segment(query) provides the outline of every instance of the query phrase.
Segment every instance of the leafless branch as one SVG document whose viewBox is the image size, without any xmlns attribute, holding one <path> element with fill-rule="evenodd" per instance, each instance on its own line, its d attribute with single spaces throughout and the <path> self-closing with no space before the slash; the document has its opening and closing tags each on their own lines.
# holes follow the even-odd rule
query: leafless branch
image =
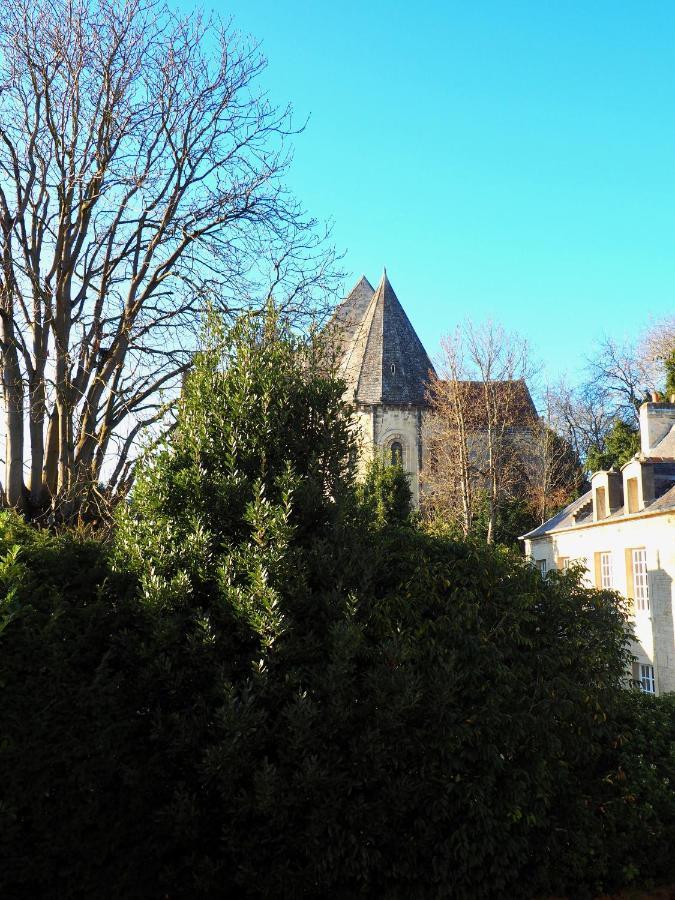
<svg viewBox="0 0 675 900">
<path fill-rule="evenodd" d="M 291 110 L 274 108 L 255 85 L 266 64 L 257 47 L 214 18 L 176 13 L 159 0 L 56 0 L 48 5 L 9 0 L 0 9 L 0 331 L 7 454 L 4 493 L 10 505 L 39 509 L 77 495 L 77 487 L 114 476 L 117 485 L 130 481 L 134 441 L 150 423 L 143 411 L 157 391 L 174 398 L 194 352 L 204 310 L 212 304 L 229 313 L 264 302 L 270 292 L 289 315 L 304 319 L 338 286 L 335 257 L 321 232 L 285 188 L 282 180 L 290 160 Z M 118 434 L 123 436 L 122 458 L 113 459 Z"/>
</svg>

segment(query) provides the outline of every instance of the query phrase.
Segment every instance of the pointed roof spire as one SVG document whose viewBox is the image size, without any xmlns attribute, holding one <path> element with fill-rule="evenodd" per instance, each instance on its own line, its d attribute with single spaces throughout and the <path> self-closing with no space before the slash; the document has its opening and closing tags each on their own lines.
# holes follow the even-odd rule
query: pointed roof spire
<svg viewBox="0 0 675 900">
<path fill-rule="evenodd" d="M 340 355 L 344 356 L 349 353 L 349 348 L 352 346 L 366 310 L 374 293 L 374 289 L 366 277 L 362 275 L 342 302 L 336 309 L 331 321 L 331 326 L 335 332 L 335 337 Z"/>
<path fill-rule="evenodd" d="M 359 402 L 424 405 L 426 384 L 433 367 L 415 331 L 398 300 L 389 280 L 385 268 L 378 288 L 374 291 L 366 279 L 362 278 L 336 312 L 334 321 L 343 327 L 343 345 L 341 371 L 354 398 Z M 364 283 L 371 293 L 368 303 L 364 305 L 367 294 Z"/>
<path fill-rule="evenodd" d="M 360 320 L 364 312 L 374 293 L 374 289 L 364 274 L 353 287 L 343 302 L 337 308 L 335 314 L 335 318 L 337 322 L 344 325 L 357 319 Z"/>
</svg>

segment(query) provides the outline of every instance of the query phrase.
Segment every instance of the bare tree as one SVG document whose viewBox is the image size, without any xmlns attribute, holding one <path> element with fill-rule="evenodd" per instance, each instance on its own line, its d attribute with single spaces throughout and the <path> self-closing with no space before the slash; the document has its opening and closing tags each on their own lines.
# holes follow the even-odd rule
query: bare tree
<svg viewBox="0 0 675 900">
<path fill-rule="evenodd" d="M 174 13 L 159 0 L 55 0 L 48 4 L 6 0 L 0 11 L 0 331 L 6 448 L 4 498 L 8 504 L 37 511 L 59 504 L 65 509 L 87 487 L 107 476 L 108 491 L 125 491 L 132 475 L 134 446 L 145 429 L 162 419 L 191 359 L 200 312 L 208 301 L 231 311 L 271 291 L 289 313 L 303 309 L 316 291 L 331 285 L 331 257 L 313 225 L 279 181 L 289 162 L 286 140 L 291 132 L 290 110 L 276 110 L 254 87 L 265 63 L 254 46 L 214 20 Z"/>
<path fill-rule="evenodd" d="M 467 535 L 472 531 L 474 516 L 474 483 L 476 475 L 472 462 L 471 441 L 475 426 L 470 399 L 471 383 L 463 379 L 467 370 L 461 330 L 457 329 L 454 334 L 441 338 L 441 357 L 438 368 L 441 377 L 432 376 L 428 388 L 429 413 L 424 422 L 426 457 L 421 475 L 422 485 L 422 504 L 427 515 L 433 517 L 441 516 L 450 521 Z"/>
<path fill-rule="evenodd" d="M 639 406 L 650 394 L 662 388 L 664 379 L 664 362 L 674 347 L 673 317 L 653 325 L 638 342 L 620 341 L 607 336 L 597 343 L 595 351 L 588 361 L 585 380 L 573 387 L 562 381 L 548 393 L 548 401 L 553 428 L 569 442 L 581 462 L 585 465 L 589 454 L 594 456 L 605 451 L 607 438 L 617 422 L 624 422 L 633 429 L 637 429 L 639 422 Z"/>
<path fill-rule="evenodd" d="M 637 425 L 639 420 L 638 409 L 648 392 L 657 389 L 658 372 L 657 367 L 640 352 L 640 348 L 630 341 L 621 342 L 609 337 L 604 337 L 597 345 L 595 352 L 588 362 L 589 381 L 601 394 L 606 406 L 610 406 L 613 419 L 620 418 L 631 425 Z"/>
<path fill-rule="evenodd" d="M 616 417 L 615 407 L 606 389 L 601 383 L 591 381 L 572 388 L 562 380 L 547 392 L 547 405 L 552 428 L 566 440 L 579 460 L 584 463 L 592 447 L 603 449 L 606 437 Z"/>
<path fill-rule="evenodd" d="M 525 380 L 533 375 L 527 344 L 520 336 L 507 333 L 502 327 L 491 322 L 480 326 L 467 322 L 442 341 L 441 377 L 431 383 L 429 391 L 430 412 L 426 428 L 427 470 L 424 482 L 425 505 L 435 513 L 458 518 L 465 534 L 473 527 L 478 496 L 487 503 L 487 541 L 494 542 L 499 511 L 524 477 L 525 445 L 528 429 L 537 418 Z"/>
<path fill-rule="evenodd" d="M 645 332 L 639 345 L 640 356 L 648 363 L 660 365 L 675 352 L 675 315 L 670 315 L 652 323 Z"/>
<path fill-rule="evenodd" d="M 525 447 L 525 467 L 527 475 L 526 496 L 537 521 L 541 524 L 557 511 L 569 503 L 577 494 L 583 482 L 583 473 L 578 455 L 569 441 L 557 431 L 554 416 L 554 403 L 558 398 L 547 389 L 544 399 L 545 407 L 543 413 L 531 424 Z"/>
</svg>

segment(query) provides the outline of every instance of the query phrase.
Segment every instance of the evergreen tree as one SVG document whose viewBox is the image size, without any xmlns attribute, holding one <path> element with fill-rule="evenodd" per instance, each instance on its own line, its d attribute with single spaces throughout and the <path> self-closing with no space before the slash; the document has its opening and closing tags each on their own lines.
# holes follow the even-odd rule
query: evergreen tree
<svg viewBox="0 0 675 900">
<path fill-rule="evenodd" d="M 606 437 L 602 448 L 596 444 L 590 448 L 587 458 L 586 468 L 591 472 L 609 469 L 613 467 L 618 469 L 632 458 L 640 450 L 640 437 L 638 428 L 624 421 L 619 419 L 614 424 Z"/>
<path fill-rule="evenodd" d="M 675 349 L 673 349 L 668 357 L 665 359 L 664 364 L 666 379 L 665 389 L 666 397 L 669 398 L 675 395 Z"/>
</svg>

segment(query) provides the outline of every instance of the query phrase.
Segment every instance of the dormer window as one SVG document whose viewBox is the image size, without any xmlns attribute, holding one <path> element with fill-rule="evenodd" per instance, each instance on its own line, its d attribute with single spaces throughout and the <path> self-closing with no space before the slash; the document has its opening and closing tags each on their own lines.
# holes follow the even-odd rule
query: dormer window
<svg viewBox="0 0 675 900">
<path fill-rule="evenodd" d="M 391 374 L 394 375 L 395 375 L 396 371 L 396 367 L 394 363 L 391 363 L 390 368 Z"/>
</svg>

